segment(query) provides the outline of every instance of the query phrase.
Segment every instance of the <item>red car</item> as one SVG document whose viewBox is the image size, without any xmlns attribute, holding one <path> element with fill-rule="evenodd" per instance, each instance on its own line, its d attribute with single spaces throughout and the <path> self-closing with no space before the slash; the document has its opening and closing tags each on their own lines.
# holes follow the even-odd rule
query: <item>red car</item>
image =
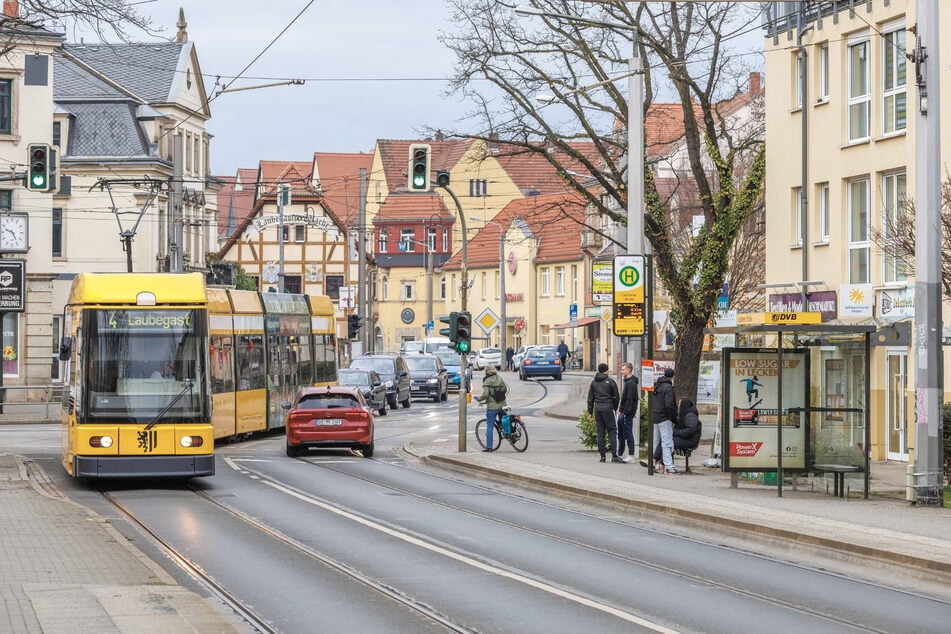
<svg viewBox="0 0 951 634">
<path fill-rule="evenodd" d="M 286 456 L 298 456 L 301 451 L 313 447 L 335 448 L 340 447 L 359 449 L 365 458 L 371 458 L 374 452 L 374 417 L 367 405 L 359 388 L 350 386 L 304 387 L 298 393 L 294 402 L 281 405 L 287 410 L 285 419 L 286 439 Z"/>
</svg>

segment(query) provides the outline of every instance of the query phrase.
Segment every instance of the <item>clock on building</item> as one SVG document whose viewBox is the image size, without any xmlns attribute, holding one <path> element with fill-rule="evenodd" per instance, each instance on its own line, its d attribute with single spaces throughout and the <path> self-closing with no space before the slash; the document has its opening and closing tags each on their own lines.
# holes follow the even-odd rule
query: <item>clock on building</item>
<svg viewBox="0 0 951 634">
<path fill-rule="evenodd" d="M 11 214 L 0 215 L 0 252 L 26 253 L 28 250 L 28 218 L 26 214 Z"/>
</svg>

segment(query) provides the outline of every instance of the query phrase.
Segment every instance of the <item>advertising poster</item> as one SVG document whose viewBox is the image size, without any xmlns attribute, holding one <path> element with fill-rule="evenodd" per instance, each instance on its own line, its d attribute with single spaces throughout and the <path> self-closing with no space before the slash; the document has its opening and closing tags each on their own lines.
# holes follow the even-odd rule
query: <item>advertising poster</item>
<svg viewBox="0 0 951 634">
<path fill-rule="evenodd" d="M 613 261 L 595 261 L 592 264 L 592 300 L 594 304 L 608 304 L 613 302 Z"/>
<path fill-rule="evenodd" d="M 655 352 L 670 351 L 674 349 L 676 334 L 674 326 L 671 320 L 669 311 L 663 310 L 653 310 L 653 343 Z"/>
<path fill-rule="evenodd" d="M 808 352 L 803 350 L 783 350 L 782 412 L 778 412 L 779 365 L 777 351 L 773 349 L 743 349 L 731 348 L 724 351 L 723 387 L 726 395 L 726 444 L 728 448 L 725 467 L 729 470 L 774 470 L 777 464 L 777 424 L 783 423 L 783 467 L 790 469 L 805 468 L 807 441 L 807 424 L 798 409 L 807 407 L 808 363 Z"/>
<path fill-rule="evenodd" d="M 697 404 L 711 404 L 715 405 L 719 403 L 720 362 L 715 360 L 701 360 L 699 365 L 697 395 Z"/>
</svg>

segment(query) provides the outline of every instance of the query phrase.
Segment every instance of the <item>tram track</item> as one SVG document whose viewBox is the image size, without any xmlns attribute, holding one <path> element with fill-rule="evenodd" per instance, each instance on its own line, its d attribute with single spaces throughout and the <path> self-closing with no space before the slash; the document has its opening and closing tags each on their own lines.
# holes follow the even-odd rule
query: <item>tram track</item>
<svg viewBox="0 0 951 634">
<path fill-rule="evenodd" d="M 338 467 L 298 458 L 312 465 L 344 477 L 364 482 L 400 495 L 414 498 L 430 504 L 510 527 L 561 543 L 593 552 L 660 573 L 675 574 L 684 579 L 818 619 L 859 631 L 881 634 L 889 634 L 889 630 L 819 611 L 810 607 L 685 570 L 672 570 L 643 558 L 619 553 L 599 546 L 532 527 L 503 520 L 495 515 L 479 512 L 461 505 L 431 498 L 403 488 L 381 483 L 377 480 L 350 473 Z M 775 563 L 827 577 L 846 580 L 859 585 L 918 598 L 923 598 L 919 594 L 822 569 L 789 561 L 777 561 L 756 553 L 700 539 L 669 533 L 643 526 L 573 509 L 547 502 L 426 471 L 428 476 L 464 484 L 474 488 L 573 514 L 584 518 L 607 522 L 635 530 L 648 532 L 724 551 Z M 267 482 L 271 482 L 280 488 L 288 487 L 259 470 L 243 465 L 242 469 Z M 345 508 L 339 504 L 295 489 L 295 495 L 316 500 L 322 504 Z M 951 602 L 934 597 L 923 597 L 937 605 L 951 606 Z M 390 467 L 416 471 L 410 466 L 388 463 Z M 357 510 L 345 509 L 350 513 L 359 514 Z"/>
</svg>

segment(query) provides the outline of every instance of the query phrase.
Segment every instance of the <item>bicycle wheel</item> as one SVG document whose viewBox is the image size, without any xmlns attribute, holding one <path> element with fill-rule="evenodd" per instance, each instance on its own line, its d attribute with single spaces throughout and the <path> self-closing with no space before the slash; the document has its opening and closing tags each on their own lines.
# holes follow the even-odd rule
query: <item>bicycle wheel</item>
<svg viewBox="0 0 951 634">
<path fill-rule="evenodd" d="M 526 427 L 521 420 L 512 420 L 512 432 L 508 438 L 514 449 L 518 452 L 523 452 L 527 449 L 529 440 Z"/>
<path fill-rule="evenodd" d="M 476 438 L 479 444 L 483 449 L 487 449 L 486 440 L 486 419 L 483 418 L 478 421 L 475 428 L 475 432 Z M 498 449 L 501 443 L 501 436 L 499 433 L 498 427 L 496 426 L 493 438 L 493 447 L 489 450 L 494 451 Z"/>
</svg>

